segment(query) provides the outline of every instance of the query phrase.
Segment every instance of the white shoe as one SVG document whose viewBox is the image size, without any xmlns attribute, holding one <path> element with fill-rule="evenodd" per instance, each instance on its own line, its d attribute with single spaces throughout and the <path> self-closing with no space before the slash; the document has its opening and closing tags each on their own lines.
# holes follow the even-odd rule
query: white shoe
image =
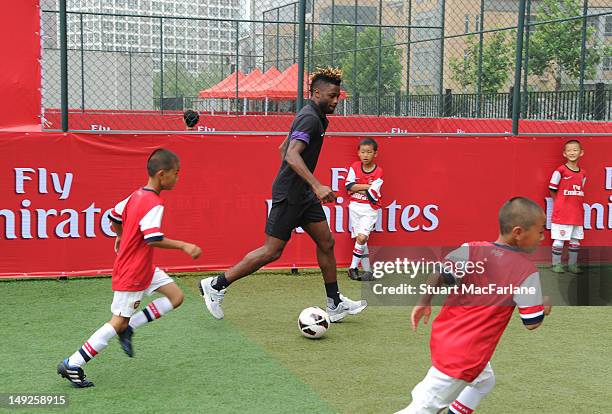
<svg viewBox="0 0 612 414">
<path fill-rule="evenodd" d="M 203 296 L 206 307 L 213 317 L 217 319 L 223 319 L 224 313 L 221 304 L 223 300 L 225 295 L 226 289 L 219 291 L 212 287 L 212 283 L 215 279 L 214 277 L 210 277 L 205 279 L 200 280 L 199 285 L 199 289 L 202 296 Z"/>
<path fill-rule="evenodd" d="M 348 315 L 354 315 L 359 313 L 363 311 L 367 306 L 366 300 L 354 301 L 341 294 L 340 295 L 341 302 L 333 309 L 328 305 L 327 310 L 331 322 L 337 322 L 343 319 Z"/>
</svg>

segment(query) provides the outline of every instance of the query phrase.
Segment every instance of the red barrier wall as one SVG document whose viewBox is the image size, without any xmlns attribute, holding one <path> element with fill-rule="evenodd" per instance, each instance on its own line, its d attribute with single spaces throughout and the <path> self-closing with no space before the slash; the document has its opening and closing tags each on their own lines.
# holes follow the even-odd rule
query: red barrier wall
<svg viewBox="0 0 612 414">
<path fill-rule="evenodd" d="M 264 241 L 263 232 L 271 186 L 279 165 L 278 146 L 282 137 L 271 138 L 247 136 L 238 137 L 179 135 L 143 135 L 139 136 L 42 133 L 23 134 L 0 132 L 0 186 L 3 196 L 0 202 L 0 276 L 37 276 L 66 274 L 94 274 L 108 272 L 113 262 L 113 243 L 103 213 L 146 181 L 145 165 L 148 154 L 158 146 L 168 147 L 180 155 L 182 161 L 180 181 L 174 191 L 162 193 L 168 207 L 163 226 L 168 237 L 188 240 L 200 244 L 205 252 L 195 263 L 177 251 L 156 251 L 156 262 L 162 267 L 173 270 L 197 270 L 226 268 Z M 493 240 L 497 235 L 497 209 L 507 198 L 517 195 L 531 196 L 544 207 L 548 180 L 552 172 L 563 160 L 561 155 L 563 139 L 491 138 L 395 138 L 380 139 L 379 163 L 385 170 L 382 218 L 371 240 L 372 245 L 448 246 L 470 240 Z M 612 137 L 582 138 L 586 152 L 581 165 L 587 170 L 586 201 L 594 207 L 587 220 L 585 245 L 612 245 Z M 333 137 L 326 140 L 316 174 L 323 182 L 342 189 L 344 170 L 355 158 L 357 138 Z M 353 245 L 347 231 L 347 205 L 340 202 L 328 205 L 339 265 L 347 265 Z M 305 234 L 296 234 L 275 267 L 315 266 L 314 246 Z"/>
<path fill-rule="evenodd" d="M 2 23 L 0 27 L 0 89 L 2 93 L 2 99 L 0 99 L 0 129 L 21 126 L 36 126 L 39 130 L 40 120 L 41 103 L 40 80 L 40 11 L 37 0 L 21 0 L 11 2 L 3 8 Z"/>
<path fill-rule="evenodd" d="M 512 121 L 508 119 L 421 118 L 414 117 L 343 116 L 330 116 L 330 124 L 328 132 L 373 132 L 394 134 L 414 132 L 421 133 L 506 133 L 512 131 Z M 151 111 L 100 111 L 88 110 L 84 112 L 74 110 L 69 115 L 69 128 L 75 130 L 94 130 L 110 131 L 133 130 L 180 131 L 185 129 L 182 112 L 174 111 L 157 112 Z M 288 131 L 294 118 L 294 114 L 278 115 L 246 115 L 201 114 L 198 127 L 201 132 L 216 131 L 237 131 L 282 132 Z M 545 121 L 521 120 L 520 133 L 605 133 L 612 134 L 612 122 Z M 60 115 L 57 109 L 46 110 L 45 117 L 49 129 L 60 129 Z"/>
</svg>

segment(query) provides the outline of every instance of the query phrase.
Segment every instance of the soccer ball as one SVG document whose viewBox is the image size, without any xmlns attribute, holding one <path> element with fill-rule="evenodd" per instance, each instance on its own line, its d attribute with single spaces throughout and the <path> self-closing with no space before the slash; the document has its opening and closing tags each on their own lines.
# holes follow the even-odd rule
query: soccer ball
<svg viewBox="0 0 612 414">
<path fill-rule="evenodd" d="M 314 339 L 322 337 L 327 330 L 330 324 L 330 320 L 328 315 L 325 311 L 318 307 L 310 307 L 303 310 L 298 317 L 298 327 L 303 336 L 310 339 Z"/>
</svg>

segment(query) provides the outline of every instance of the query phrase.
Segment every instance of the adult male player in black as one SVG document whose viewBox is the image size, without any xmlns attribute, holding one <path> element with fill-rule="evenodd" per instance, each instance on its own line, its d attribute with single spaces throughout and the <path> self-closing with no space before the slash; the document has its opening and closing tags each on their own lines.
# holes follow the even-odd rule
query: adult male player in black
<svg viewBox="0 0 612 414">
<path fill-rule="evenodd" d="M 224 314 L 221 304 L 228 286 L 237 280 L 253 273 L 265 265 L 278 259 L 290 238 L 294 228 L 301 226 L 317 245 L 317 259 L 323 275 L 327 297 L 327 311 L 332 322 L 338 322 L 348 315 L 360 313 L 368 304 L 364 301 L 353 301 L 340 294 L 337 282 L 333 239 L 321 203 L 335 201 L 336 197 L 331 188 L 320 183 L 313 175 L 323 143 L 324 135 L 329 122 L 326 115 L 333 113 L 339 100 L 342 73 L 339 69 L 328 68 L 317 70 L 311 77 L 311 97 L 294 119 L 289 135 L 279 148 L 282 163 L 272 189 L 272 207 L 267 220 L 265 231 L 267 236 L 263 246 L 249 253 L 237 264 L 221 275 L 200 280 L 199 287 L 207 308 L 215 319 L 222 319 Z"/>
</svg>

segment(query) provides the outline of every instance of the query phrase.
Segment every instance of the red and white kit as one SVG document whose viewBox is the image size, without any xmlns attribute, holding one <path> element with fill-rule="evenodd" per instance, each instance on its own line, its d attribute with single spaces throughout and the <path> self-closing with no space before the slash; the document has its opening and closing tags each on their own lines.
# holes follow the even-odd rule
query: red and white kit
<svg viewBox="0 0 612 414">
<path fill-rule="evenodd" d="M 557 190 L 556 198 L 554 202 L 551 229 L 551 237 L 555 240 L 562 240 L 566 241 L 571 239 L 582 240 L 584 237 L 583 225 L 584 221 L 584 209 L 583 205 L 584 197 L 584 188 L 586 181 L 586 172 L 583 168 L 576 171 L 569 169 L 566 165 L 562 165 L 553 172 L 549 185 L 550 190 Z"/>
<path fill-rule="evenodd" d="M 533 263 L 521 252 L 507 246 L 488 242 L 473 242 L 465 244 L 448 255 L 446 259 L 458 263 L 484 263 L 484 272 L 467 274 L 462 279 L 449 274 L 459 287 L 458 292 L 450 294 L 440 312 L 433 323 L 430 343 L 432 366 L 425 378 L 412 390 L 412 403 L 399 413 L 406 414 L 417 414 L 436 413 L 443 408 L 450 406 L 450 411 L 459 414 L 471 414 L 494 386 L 494 374 L 490 364 L 490 360 L 503 333 L 517 305 L 519 309 L 519 314 L 524 324 L 533 324 L 543 321 L 544 309 L 538 271 Z M 498 287 L 518 287 L 530 289 L 530 294 L 516 293 L 511 289 L 502 292 L 495 290 L 484 294 L 478 288 L 490 287 L 491 283 Z M 470 286 L 475 287 L 472 292 L 462 289 Z"/>
<path fill-rule="evenodd" d="M 116 205 L 109 215 L 111 220 L 122 225 L 123 229 L 119 251 L 115 260 L 112 276 L 112 288 L 114 292 L 114 297 L 111 312 L 118 316 L 130 317 L 136 311 L 144 294 L 150 295 L 158 288 L 172 282 L 171 278 L 164 272 L 153 265 L 153 248 L 148 243 L 163 240 L 164 235 L 161 230 L 161 224 L 164 210 L 163 201 L 155 191 L 145 188 L 141 188 Z"/>
<path fill-rule="evenodd" d="M 359 233 L 368 236 L 373 229 L 378 218 L 378 211 L 381 207 L 380 201 L 381 197 L 381 189 L 383 182 L 383 171 L 381 167 L 377 165 L 371 172 L 364 172 L 361 161 L 357 161 L 350 166 L 346 181 L 346 187 L 348 191 L 354 184 L 367 184 L 371 186 L 366 195 L 358 193 L 352 193 L 349 197 L 350 201 L 349 206 L 349 215 L 351 235 L 354 239 Z"/>
</svg>

